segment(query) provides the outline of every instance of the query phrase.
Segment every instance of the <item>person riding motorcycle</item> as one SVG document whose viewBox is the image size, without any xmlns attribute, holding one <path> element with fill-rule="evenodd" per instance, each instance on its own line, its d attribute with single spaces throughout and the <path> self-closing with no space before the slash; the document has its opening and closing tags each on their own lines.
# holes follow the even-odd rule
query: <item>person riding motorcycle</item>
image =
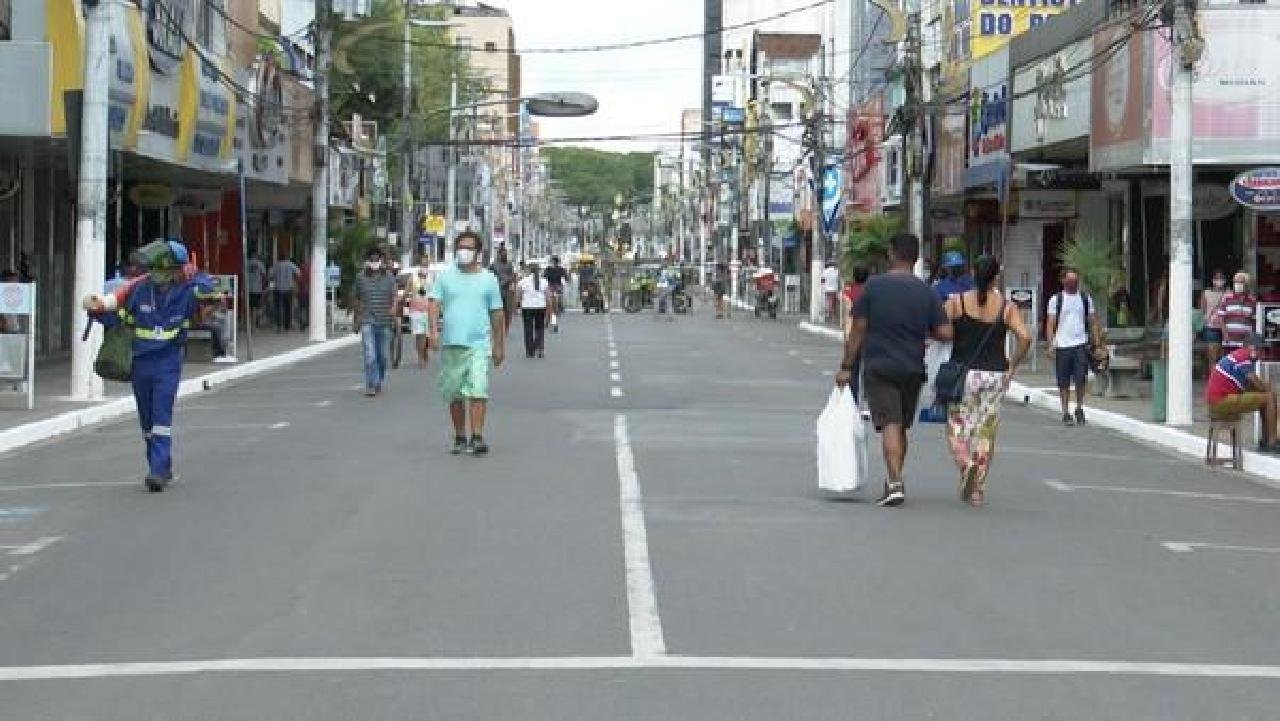
<svg viewBox="0 0 1280 721">
<path fill-rule="evenodd" d="M 140 281 L 111 293 L 93 294 L 84 299 L 83 306 L 93 319 L 108 327 L 123 325 L 132 329 L 132 353 L 131 384 L 145 443 L 148 471 L 143 482 L 150 492 L 160 492 L 173 480 L 172 447 L 173 411 L 179 385 L 186 334 L 199 315 L 201 302 L 218 296 L 211 278 L 192 267 L 187 249 L 177 239 L 155 241 L 138 250 L 138 255 L 148 272 Z"/>
</svg>

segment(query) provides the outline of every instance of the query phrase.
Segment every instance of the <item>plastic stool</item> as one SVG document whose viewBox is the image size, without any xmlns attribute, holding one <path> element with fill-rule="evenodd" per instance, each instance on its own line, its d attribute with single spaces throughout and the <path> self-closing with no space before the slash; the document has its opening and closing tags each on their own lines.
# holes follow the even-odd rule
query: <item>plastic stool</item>
<svg viewBox="0 0 1280 721">
<path fill-rule="evenodd" d="M 1210 467 L 1231 465 L 1235 470 L 1243 470 L 1243 455 L 1240 442 L 1241 432 L 1241 415 L 1231 417 L 1211 417 L 1208 433 L 1205 463 Z M 1232 453 L 1231 458 L 1218 458 L 1218 445 L 1220 441 L 1231 443 Z"/>
</svg>

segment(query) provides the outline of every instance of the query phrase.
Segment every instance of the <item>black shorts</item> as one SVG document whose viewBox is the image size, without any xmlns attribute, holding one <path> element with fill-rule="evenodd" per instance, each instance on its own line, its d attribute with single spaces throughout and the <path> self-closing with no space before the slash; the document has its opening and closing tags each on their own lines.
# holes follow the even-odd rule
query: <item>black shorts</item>
<svg viewBox="0 0 1280 721">
<path fill-rule="evenodd" d="M 250 308 L 254 310 L 261 309 L 263 304 L 263 293 L 260 292 L 256 293 L 251 292 L 249 295 Z"/>
<path fill-rule="evenodd" d="M 910 429 L 916 417 L 920 391 L 925 378 L 923 374 L 915 373 L 888 372 L 870 368 L 863 368 L 862 393 L 870 409 L 873 424 L 879 432 L 889 425 L 899 425 Z"/>
<path fill-rule="evenodd" d="M 1055 367 L 1058 389 L 1067 389 L 1073 384 L 1078 388 L 1083 387 L 1086 380 L 1090 364 L 1087 344 L 1068 348 L 1059 348 L 1055 350 Z"/>
</svg>

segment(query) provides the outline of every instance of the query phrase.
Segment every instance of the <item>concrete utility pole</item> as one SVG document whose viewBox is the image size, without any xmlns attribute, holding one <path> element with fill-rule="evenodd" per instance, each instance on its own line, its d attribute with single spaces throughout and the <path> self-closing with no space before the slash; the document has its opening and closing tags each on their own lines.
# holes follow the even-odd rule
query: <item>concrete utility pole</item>
<svg viewBox="0 0 1280 721">
<path fill-rule="evenodd" d="M 823 322 L 825 300 L 821 284 L 827 240 L 823 214 L 823 180 L 825 172 L 826 156 L 825 118 L 827 93 L 825 88 L 826 54 L 824 43 L 820 51 L 820 69 L 812 95 L 810 126 L 813 202 L 813 238 L 810 269 L 810 322 L 816 324 Z"/>
<path fill-rule="evenodd" d="M 924 250 L 926 192 L 924 172 L 924 119 L 930 92 L 922 59 L 921 39 L 922 35 L 921 16 L 920 12 L 914 12 L 908 16 L 906 64 L 906 100 L 903 106 L 907 126 L 904 130 L 904 156 L 908 173 L 908 230 L 921 241 L 921 254 L 915 265 L 915 275 L 924 278 Z"/>
<path fill-rule="evenodd" d="M 1193 75 L 1195 66 L 1203 51 L 1203 41 L 1199 35 L 1194 15 L 1194 4 L 1189 0 L 1173 0 L 1175 56 L 1171 69 L 1170 198 L 1170 239 L 1171 245 L 1168 292 L 1169 320 L 1167 398 L 1166 417 L 1168 425 L 1187 426 L 1193 422 L 1193 394 L 1192 390 L 1193 358 L 1192 299 L 1192 206 L 1194 170 L 1191 145 L 1193 129 Z"/>
<path fill-rule="evenodd" d="M 401 169 L 400 238 L 402 254 L 402 267 L 408 268 L 412 262 L 412 252 L 415 244 L 413 240 L 415 215 L 411 184 L 411 170 L 414 158 L 413 132 L 411 127 L 412 89 L 412 40 L 411 35 L 412 23 L 408 15 L 407 4 L 403 33 L 403 66 L 402 120 L 405 141 L 404 150 L 401 156 Z"/>
<path fill-rule="evenodd" d="M 309 341 L 320 342 L 327 340 L 328 323 L 327 286 L 327 250 L 328 194 L 329 178 L 328 174 L 329 104 L 329 78 L 332 24 L 331 0 L 315 0 L 315 37 L 316 67 L 314 83 L 316 112 L 315 132 L 313 142 L 312 229 L 312 238 L 309 295 Z"/>
<path fill-rule="evenodd" d="M 454 73 L 451 80 L 450 93 L 450 104 L 448 126 L 446 207 L 446 226 L 444 238 L 444 255 L 446 261 L 451 261 L 453 257 L 453 239 L 455 235 L 456 212 L 457 174 L 456 166 L 457 156 L 457 149 L 455 145 L 455 109 L 458 103 L 457 75 Z"/>
<path fill-rule="evenodd" d="M 105 1 L 85 5 L 85 52 L 77 210 L 77 232 L 74 293 L 77 300 L 103 291 L 105 279 L 105 237 L 108 161 L 108 93 L 110 84 L 109 37 L 114 3 Z M 86 340 L 78 332 L 72 336 L 71 398 L 77 401 L 100 400 L 103 396 L 103 382 L 92 369 L 103 336 L 96 327 Z"/>
</svg>

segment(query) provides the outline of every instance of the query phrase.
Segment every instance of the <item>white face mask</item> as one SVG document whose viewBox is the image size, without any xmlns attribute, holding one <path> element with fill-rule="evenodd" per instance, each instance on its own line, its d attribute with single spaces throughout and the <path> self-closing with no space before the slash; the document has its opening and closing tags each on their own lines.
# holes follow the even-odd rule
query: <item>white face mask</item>
<svg viewBox="0 0 1280 721">
<path fill-rule="evenodd" d="M 381 262 L 375 261 L 367 261 L 365 265 L 366 269 L 370 271 L 374 271 L 381 270 L 382 266 Z"/>
<path fill-rule="evenodd" d="M 1233 288 L 1236 293 L 1244 293 L 1246 290 L 1246 284 L 1241 282 L 1236 282 L 1233 284 Z"/>
<path fill-rule="evenodd" d="M 475 249 L 461 248 L 456 251 L 456 258 L 458 265 L 467 266 L 475 262 L 477 252 Z"/>
</svg>

